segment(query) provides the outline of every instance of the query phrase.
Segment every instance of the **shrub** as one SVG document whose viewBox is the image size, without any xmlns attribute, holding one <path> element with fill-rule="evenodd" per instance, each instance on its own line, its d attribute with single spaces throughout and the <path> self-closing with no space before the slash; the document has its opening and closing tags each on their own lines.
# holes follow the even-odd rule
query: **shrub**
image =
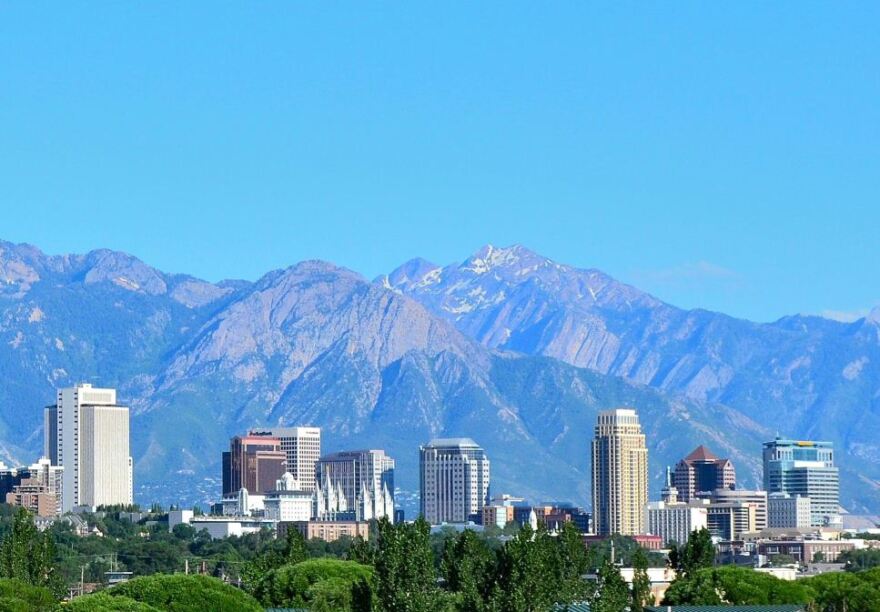
<svg viewBox="0 0 880 612">
<path fill-rule="evenodd" d="M 20 610 L 24 612 L 33 612 L 52 611 L 57 608 L 57 601 L 55 597 L 47 588 L 35 586 L 17 579 L 0 579 L 0 612 L 16 612 Z"/>
<path fill-rule="evenodd" d="M 139 602 L 147 603 L 160 610 L 174 610 L 174 612 L 201 612 L 208 609 L 214 612 L 262 612 L 262 607 L 248 594 L 215 578 L 198 575 L 156 575 L 139 577 L 110 589 L 108 593 L 113 596 L 124 596 Z"/>
<path fill-rule="evenodd" d="M 68 604 L 63 607 L 63 612 L 159 612 L 159 609 L 146 603 L 136 601 L 128 597 L 122 596 L 114 596 L 105 591 L 93 594 L 81 596 L 74 599 Z"/>
<path fill-rule="evenodd" d="M 288 564 L 267 573 L 256 587 L 255 594 L 265 606 L 292 607 L 305 607 L 316 611 L 323 610 L 352 610 L 352 590 L 355 584 L 360 584 L 362 580 L 368 584 L 372 583 L 373 571 L 371 567 L 351 561 L 323 558 L 304 561 L 296 564 Z"/>
</svg>

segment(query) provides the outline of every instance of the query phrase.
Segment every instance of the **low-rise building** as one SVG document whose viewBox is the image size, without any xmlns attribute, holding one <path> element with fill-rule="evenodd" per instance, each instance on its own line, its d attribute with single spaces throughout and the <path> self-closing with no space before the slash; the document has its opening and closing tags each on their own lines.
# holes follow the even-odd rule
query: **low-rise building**
<svg viewBox="0 0 880 612">
<path fill-rule="evenodd" d="M 768 527 L 768 496 L 766 491 L 760 490 L 752 490 L 720 488 L 699 496 L 709 500 L 714 505 L 721 505 L 739 502 L 753 505 L 755 510 L 754 523 L 753 530 L 760 530 Z"/>
<path fill-rule="evenodd" d="M 787 493 L 771 493 L 768 498 L 768 528 L 801 528 L 808 529 L 811 525 L 811 501 L 809 497 L 798 495 L 791 495 Z"/>
<path fill-rule="evenodd" d="M 232 536 L 240 536 L 252 533 L 257 533 L 264 529 L 274 530 L 278 522 L 268 519 L 237 516 L 193 516 L 188 523 L 198 532 L 205 531 L 214 539 L 221 539 Z"/>
<path fill-rule="evenodd" d="M 291 473 L 285 473 L 276 483 L 276 488 L 265 495 L 263 502 L 265 518 L 286 522 L 295 521 L 307 521 L 312 518 L 313 508 L 313 493 L 302 489 Z"/>
<path fill-rule="evenodd" d="M 364 521 L 296 521 L 279 523 L 278 532 L 278 538 L 285 538 L 288 529 L 297 529 L 306 540 L 319 539 L 328 542 L 333 542 L 344 536 L 353 538 L 360 537 L 366 540 L 369 536 L 369 523 Z"/>
<path fill-rule="evenodd" d="M 666 591 L 669 587 L 671 583 L 676 577 L 676 571 L 668 566 L 661 568 L 648 568 L 647 573 L 650 584 L 651 593 L 654 597 L 655 601 L 662 601 Z M 620 573 L 627 585 L 631 587 L 636 569 L 629 567 L 620 567 Z"/>
<path fill-rule="evenodd" d="M 664 544 L 673 543 L 684 545 L 693 531 L 708 527 L 708 506 L 704 504 L 671 503 L 661 502 L 650 502 L 647 507 L 648 532 L 660 537 Z"/>
<path fill-rule="evenodd" d="M 484 527 L 495 526 L 503 529 L 508 523 L 514 522 L 514 506 L 492 505 L 483 506 L 482 515 L 482 524 Z"/>
<path fill-rule="evenodd" d="M 64 467 L 54 466 L 45 457 L 28 467 L 12 471 L 6 470 L 8 483 L 12 485 L 6 493 L 4 501 L 9 505 L 24 507 L 38 516 L 59 516 L 62 510 L 63 502 L 62 496 Z M 14 472 L 17 478 L 13 478 L 7 474 Z"/>
<path fill-rule="evenodd" d="M 739 538 L 742 534 L 756 531 L 756 517 L 757 509 L 754 503 L 739 501 L 723 503 L 711 503 L 706 506 L 707 512 L 707 527 L 712 536 L 724 540 L 734 540 Z"/>
<path fill-rule="evenodd" d="M 771 558 L 776 555 L 787 555 L 793 557 L 798 563 L 803 564 L 813 563 L 817 554 L 821 553 L 821 559 L 825 562 L 834 562 L 842 552 L 855 549 L 856 545 L 853 541 L 843 540 L 832 541 L 826 540 L 770 540 L 757 542 L 758 554 Z"/>
</svg>

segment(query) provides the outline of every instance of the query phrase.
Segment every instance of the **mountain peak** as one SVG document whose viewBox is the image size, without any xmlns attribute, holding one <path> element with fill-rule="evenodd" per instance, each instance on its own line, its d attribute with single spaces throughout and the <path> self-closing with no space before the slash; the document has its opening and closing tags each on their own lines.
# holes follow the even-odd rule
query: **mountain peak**
<svg viewBox="0 0 880 612">
<path fill-rule="evenodd" d="M 476 274 L 482 274 L 498 268 L 512 268 L 521 269 L 544 265 L 553 264 L 551 260 L 538 254 L 523 246 L 517 244 L 507 247 L 497 247 L 488 243 L 472 255 L 460 267 L 465 270 L 469 270 Z"/>
</svg>

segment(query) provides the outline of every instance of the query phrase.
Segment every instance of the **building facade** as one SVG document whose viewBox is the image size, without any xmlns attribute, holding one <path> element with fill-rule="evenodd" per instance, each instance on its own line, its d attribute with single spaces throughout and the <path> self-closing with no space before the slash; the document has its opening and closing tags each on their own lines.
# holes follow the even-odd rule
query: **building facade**
<svg viewBox="0 0 880 612">
<path fill-rule="evenodd" d="M 680 500 L 686 502 L 694 500 L 699 492 L 709 492 L 719 489 L 735 489 L 736 480 L 735 469 L 729 459 L 716 457 L 706 446 L 701 445 L 676 464 L 674 472 L 673 484 L 677 491 Z"/>
<path fill-rule="evenodd" d="M 482 509 L 489 500 L 490 463 L 485 451 L 470 438 L 448 438 L 434 440 L 420 448 L 420 510 L 423 517 L 431 524 L 449 523 L 480 522 Z"/>
<path fill-rule="evenodd" d="M 277 482 L 274 490 L 267 493 L 263 501 L 265 518 L 280 521 L 307 521 L 312 518 L 313 506 L 313 493 L 301 489 L 300 485 L 290 473 L 285 473 Z"/>
<path fill-rule="evenodd" d="M 117 405 L 115 388 L 94 388 L 89 384 L 82 383 L 72 387 L 57 390 L 56 405 L 46 407 L 44 414 L 45 439 L 44 449 L 51 464 L 63 467 L 62 490 L 62 511 L 66 512 L 77 506 L 97 507 L 102 505 L 131 504 L 133 500 L 133 484 L 132 463 L 129 447 L 129 408 Z"/>
<path fill-rule="evenodd" d="M 659 502 L 650 502 L 647 506 L 647 532 L 660 537 L 664 545 L 671 543 L 682 545 L 686 544 L 692 531 L 708 527 L 708 511 L 706 505 L 683 503 L 669 503 L 661 501 Z"/>
<path fill-rule="evenodd" d="M 645 533 L 646 525 L 645 509 L 648 501 L 648 455 L 645 438 L 642 432 L 637 414 L 634 409 L 620 408 L 599 413 L 592 446 L 593 519 L 596 531 L 600 535 L 618 534 L 632 535 Z"/>
<path fill-rule="evenodd" d="M 252 432 L 245 436 L 235 436 L 230 441 L 230 450 L 223 453 L 223 497 L 235 495 L 242 489 L 253 495 L 260 495 L 273 489 L 277 481 L 286 471 L 287 454 L 282 450 L 280 439 L 268 434 Z"/>
<path fill-rule="evenodd" d="M 294 427 L 273 427 L 251 433 L 265 434 L 276 437 L 280 440 L 281 448 L 286 454 L 286 471 L 291 473 L 305 491 L 314 491 L 316 487 L 315 472 L 317 462 L 321 455 L 321 429 L 317 427 L 303 426 Z"/>
<path fill-rule="evenodd" d="M 25 469 L 18 470 L 19 480 L 5 496 L 6 504 L 24 507 L 40 517 L 48 517 L 61 515 L 63 503 L 63 467 L 51 465 L 49 459 L 44 457 L 34 464 Z"/>
<path fill-rule="evenodd" d="M 839 517 L 839 470 L 834 464 L 833 443 L 823 441 L 799 441 L 780 438 L 763 444 L 764 488 L 769 493 L 785 493 L 793 496 L 798 495 L 810 498 L 811 508 L 811 526 L 821 526 L 833 522 Z"/>
<path fill-rule="evenodd" d="M 286 535 L 288 529 L 297 529 L 306 540 L 319 539 L 328 542 L 333 542 L 344 536 L 352 538 L 360 537 L 365 540 L 369 540 L 369 523 L 362 521 L 329 521 L 312 520 L 308 521 L 281 522 L 278 526 L 278 537 L 283 539 Z"/>
<path fill-rule="evenodd" d="M 739 501 L 721 503 L 710 503 L 706 505 L 707 515 L 707 527 L 712 536 L 726 541 L 738 539 L 744 534 L 756 531 L 756 504 Z"/>
<path fill-rule="evenodd" d="M 812 525 L 811 506 L 811 501 L 809 497 L 798 495 L 793 496 L 786 493 L 771 493 L 768 498 L 768 527 L 773 528 L 808 528 Z"/>
<path fill-rule="evenodd" d="M 760 490 L 718 489 L 707 493 L 700 493 L 700 497 L 707 499 L 713 504 L 723 504 L 737 502 L 748 503 L 754 505 L 755 511 L 755 521 L 754 530 L 759 531 L 768 527 L 768 495 L 766 491 Z"/>
<path fill-rule="evenodd" d="M 365 520 L 386 517 L 393 522 L 394 516 L 394 475 L 395 461 L 382 450 L 368 450 L 346 451 L 334 453 L 321 457 L 315 465 L 315 479 L 323 492 L 339 485 L 345 498 L 354 504 L 365 506 Z"/>
</svg>

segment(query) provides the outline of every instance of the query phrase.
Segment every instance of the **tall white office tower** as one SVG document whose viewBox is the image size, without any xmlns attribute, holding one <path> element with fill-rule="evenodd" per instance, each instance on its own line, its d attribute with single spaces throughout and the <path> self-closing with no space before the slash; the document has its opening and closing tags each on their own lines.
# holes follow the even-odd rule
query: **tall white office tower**
<svg viewBox="0 0 880 612">
<path fill-rule="evenodd" d="M 274 427 L 263 430 L 253 430 L 251 434 L 268 434 L 281 440 L 281 450 L 285 452 L 287 457 L 286 472 L 290 473 L 299 483 L 301 490 L 312 492 L 315 491 L 315 474 L 316 464 L 321 454 L 321 429 L 317 427 Z"/>
<path fill-rule="evenodd" d="M 463 523 L 469 521 L 479 522 L 483 506 L 487 505 L 489 500 L 490 464 L 485 451 L 470 438 L 434 439 L 420 450 L 420 470 L 421 514 L 430 524 L 451 523 Z"/>
<path fill-rule="evenodd" d="M 116 404 L 116 390 L 107 388 L 93 388 L 90 384 L 80 383 L 73 387 L 57 390 L 56 405 L 46 407 L 44 416 L 45 434 L 45 452 L 52 464 L 64 467 L 63 478 L 62 512 L 66 512 L 77 506 L 97 507 L 102 505 L 131 504 L 133 500 L 133 480 L 129 441 L 129 409 Z"/>
</svg>

